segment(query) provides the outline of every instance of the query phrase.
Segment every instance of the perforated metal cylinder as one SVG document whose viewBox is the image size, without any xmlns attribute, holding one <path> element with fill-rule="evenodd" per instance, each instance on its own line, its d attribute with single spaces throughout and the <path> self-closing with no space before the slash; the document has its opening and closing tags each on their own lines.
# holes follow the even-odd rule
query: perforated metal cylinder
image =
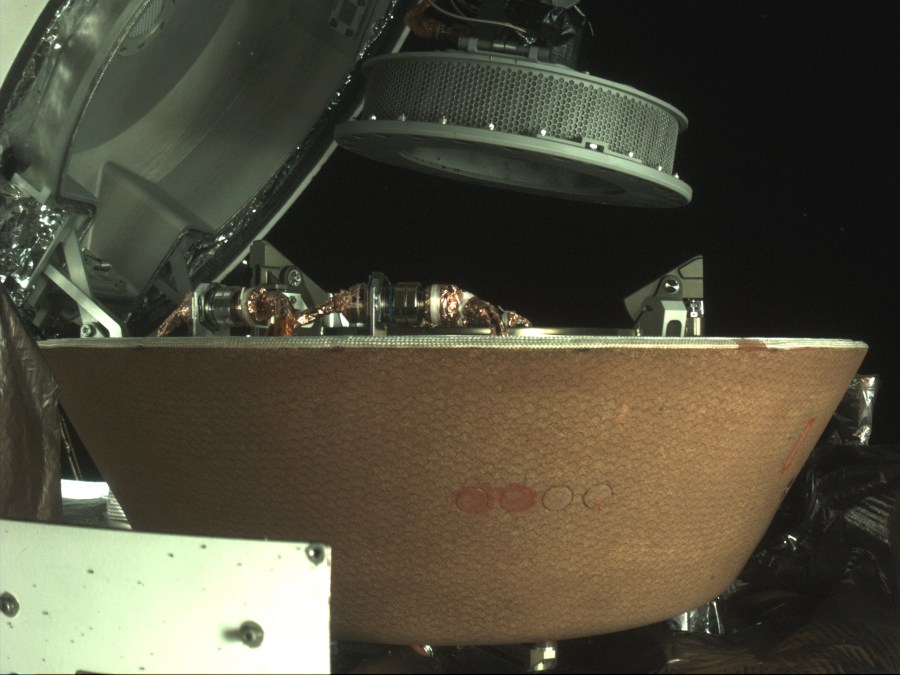
<svg viewBox="0 0 900 675">
<path fill-rule="evenodd" d="M 365 106 L 359 119 L 342 124 L 336 130 L 335 140 L 346 149 L 390 164 L 470 182 L 550 196 L 626 206 L 672 207 L 689 203 L 693 192 L 673 171 L 678 134 L 688 126 L 685 116 L 667 103 L 631 88 L 564 67 L 511 56 L 450 51 L 442 52 L 413 52 L 377 57 L 366 64 L 367 85 Z"/>
<path fill-rule="evenodd" d="M 445 118 L 447 124 L 482 129 L 492 126 L 494 131 L 577 141 L 587 139 L 604 144 L 608 150 L 625 155 L 632 154 L 646 165 L 672 174 L 678 134 L 687 127 L 687 120 L 679 111 L 634 89 L 563 67 L 510 58 L 451 52 L 426 52 L 395 55 L 373 59 L 366 69 L 368 81 L 362 119 L 395 120 L 404 116 L 406 121 L 438 122 Z"/>
</svg>

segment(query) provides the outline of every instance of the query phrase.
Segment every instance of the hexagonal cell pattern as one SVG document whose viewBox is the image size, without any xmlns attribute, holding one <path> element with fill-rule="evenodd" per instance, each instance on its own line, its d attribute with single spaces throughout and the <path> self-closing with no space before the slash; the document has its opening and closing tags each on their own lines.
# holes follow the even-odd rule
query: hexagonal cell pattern
<svg viewBox="0 0 900 675">
<path fill-rule="evenodd" d="M 535 136 L 543 131 L 551 138 L 574 141 L 589 139 L 614 152 L 635 157 L 648 166 L 672 173 L 679 126 L 678 121 L 669 111 L 651 102 L 573 72 L 571 76 L 531 68 L 525 63 L 462 59 L 410 58 L 375 62 L 370 70 L 363 119 L 373 116 L 380 120 L 399 119 L 420 122 L 440 122 L 444 117 L 450 125 L 484 129 L 492 124 L 495 131 Z"/>
</svg>

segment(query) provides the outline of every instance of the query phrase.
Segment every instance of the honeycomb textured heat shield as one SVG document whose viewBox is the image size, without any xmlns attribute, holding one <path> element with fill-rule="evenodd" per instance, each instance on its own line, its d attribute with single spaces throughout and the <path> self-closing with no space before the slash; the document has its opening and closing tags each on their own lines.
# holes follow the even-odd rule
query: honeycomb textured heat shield
<svg viewBox="0 0 900 675">
<path fill-rule="evenodd" d="M 609 204 L 660 207 L 680 206 L 691 201 L 691 188 L 673 173 L 677 137 L 687 126 L 686 116 L 669 104 L 632 88 L 560 66 L 505 56 L 450 51 L 446 52 L 414 52 L 375 57 L 363 67 L 367 78 L 365 107 L 359 119 L 339 125 L 335 140 L 348 150 L 395 165 L 477 183 L 552 196 Z"/>
<path fill-rule="evenodd" d="M 850 341 L 575 337 L 410 336 L 44 341 L 43 352 L 60 384 L 65 409 L 136 530 L 325 542 L 333 545 L 332 634 L 339 639 L 405 644 L 494 644 L 601 634 L 666 619 L 717 596 L 740 572 L 865 356 L 865 344 Z"/>
</svg>

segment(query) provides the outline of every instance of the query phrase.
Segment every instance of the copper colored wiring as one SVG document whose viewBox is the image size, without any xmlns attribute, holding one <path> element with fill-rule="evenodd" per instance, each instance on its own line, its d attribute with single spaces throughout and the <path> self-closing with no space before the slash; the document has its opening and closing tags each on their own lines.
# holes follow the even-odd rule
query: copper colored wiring
<svg viewBox="0 0 900 675">
<path fill-rule="evenodd" d="M 423 0 L 408 11 L 405 17 L 405 23 L 413 34 L 421 38 L 434 41 L 447 40 L 454 41 L 469 34 L 468 27 L 457 24 L 449 26 L 442 21 L 424 14 L 432 6 L 429 0 Z"/>
<path fill-rule="evenodd" d="M 532 327 L 532 322 L 525 317 L 511 310 L 504 313 L 504 322 L 508 328 L 519 327 Z"/>
<path fill-rule="evenodd" d="M 507 328 L 502 319 L 500 313 L 494 305 L 476 297 L 472 297 L 466 303 L 463 309 L 464 325 L 468 327 L 471 326 L 489 326 L 492 335 L 499 335 L 503 336 L 507 335 Z"/>
<path fill-rule="evenodd" d="M 188 292 L 184 297 L 180 305 L 170 313 L 157 330 L 156 337 L 162 337 L 170 334 L 178 327 L 183 324 L 189 324 L 193 321 L 192 308 L 192 293 Z"/>
<path fill-rule="evenodd" d="M 360 305 L 366 286 L 365 284 L 357 284 L 345 290 L 341 290 L 324 302 L 317 306 L 298 313 L 295 318 L 295 326 L 299 327 L 311 323 L 320 317 L 334 313 L 349 314 L 355 317 L 363 315 L 365 310 Z"/>
<path fill-rule="evenodd" d="M 250 290 L 247 294 L 245 306 L 248 315 L 256 324 L 261 325 L 269 324 L 273 319 L 288 317 L 294 319 L 294 311 L 289 299 L 283 292 L 270 290 L 263 287 L 257 287 Z"/>
<path fill-rule="evenodd" d="M 294 328 L 296 324 L 296 316 L 292 313 L 289 315 L 280 315 L 273 317 L 267 330 L 267 335 L 279 337 L 285 337 L 293 335 Z"/>
<path fill-rule="evenodd" d="M 453 284 L 446 284 L 441 286 L 441 293 L 439 299 L 441 324 L 447 326 L 464 326 L 463 309 L 464 297 L 465 291 Z"/>
<path fill-rule="evenodd" d="M 267 335 L 290 336 L 298 328 L 314 322 L 321 317 L 336 313 L 341 314 L 351 323 L 363 323 L 367 314 L 368 285 L 361 283 L 339 291 L 319 305 L 299 312 L 294 309 L 288 297 L 281 291 L 260 287 L 251 288 L 244 294 L 236 294 L 236 306 L 231 310 L 258 326 L 268 325 Z M 425 286 L 423 311 L 418 325 L 433 328 L 432 316 L 438 317 L 438 325 L 452 327 L 467 327 L 488 326 L 492 335 L 508 335 L 507 327 L 531 326 L 531 321 L 512 311 L 502 312 L 494 305 L 481 299 L 453 284 Z M 166 336 L 182 324 L 189 324 L 192 320 L 192 294 L 188 292 L 179 307 L 170 314 L 158 329 L 157 336 Z M 432 302 L 437 302 L 437 312 L 433 315 L 429 309 Z M 440 294 L 436 299 L 432 297 L 432 288 L 440 288 Z"/>
</svg>

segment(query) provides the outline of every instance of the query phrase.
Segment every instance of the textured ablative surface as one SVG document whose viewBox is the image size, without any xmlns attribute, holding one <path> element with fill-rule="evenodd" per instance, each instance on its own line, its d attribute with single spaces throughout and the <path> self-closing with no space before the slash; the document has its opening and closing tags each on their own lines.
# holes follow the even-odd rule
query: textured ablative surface
<svg viewBox="0 0 900 675">
<path fill-rule="evenodd" d="M 713 598 L 733 580 L 764 532 L 785 491 L 807 457 L 865 354 L 865 345 L 852 342 L 603 338 L 562 343 L 552 338 L 480 338 L 454 342 L 405 340 L 390 348 L 391 338 L 64 341 L 44 344 L 44 353 L 61 385 L 62 403 L 136 529 L 197 534 L 325 541 L 333 546 L 332 632 L 337 638 L 398 643 L 471 644 L 565 638 L 614 631 L 666 618 Z"/>
</svg>

